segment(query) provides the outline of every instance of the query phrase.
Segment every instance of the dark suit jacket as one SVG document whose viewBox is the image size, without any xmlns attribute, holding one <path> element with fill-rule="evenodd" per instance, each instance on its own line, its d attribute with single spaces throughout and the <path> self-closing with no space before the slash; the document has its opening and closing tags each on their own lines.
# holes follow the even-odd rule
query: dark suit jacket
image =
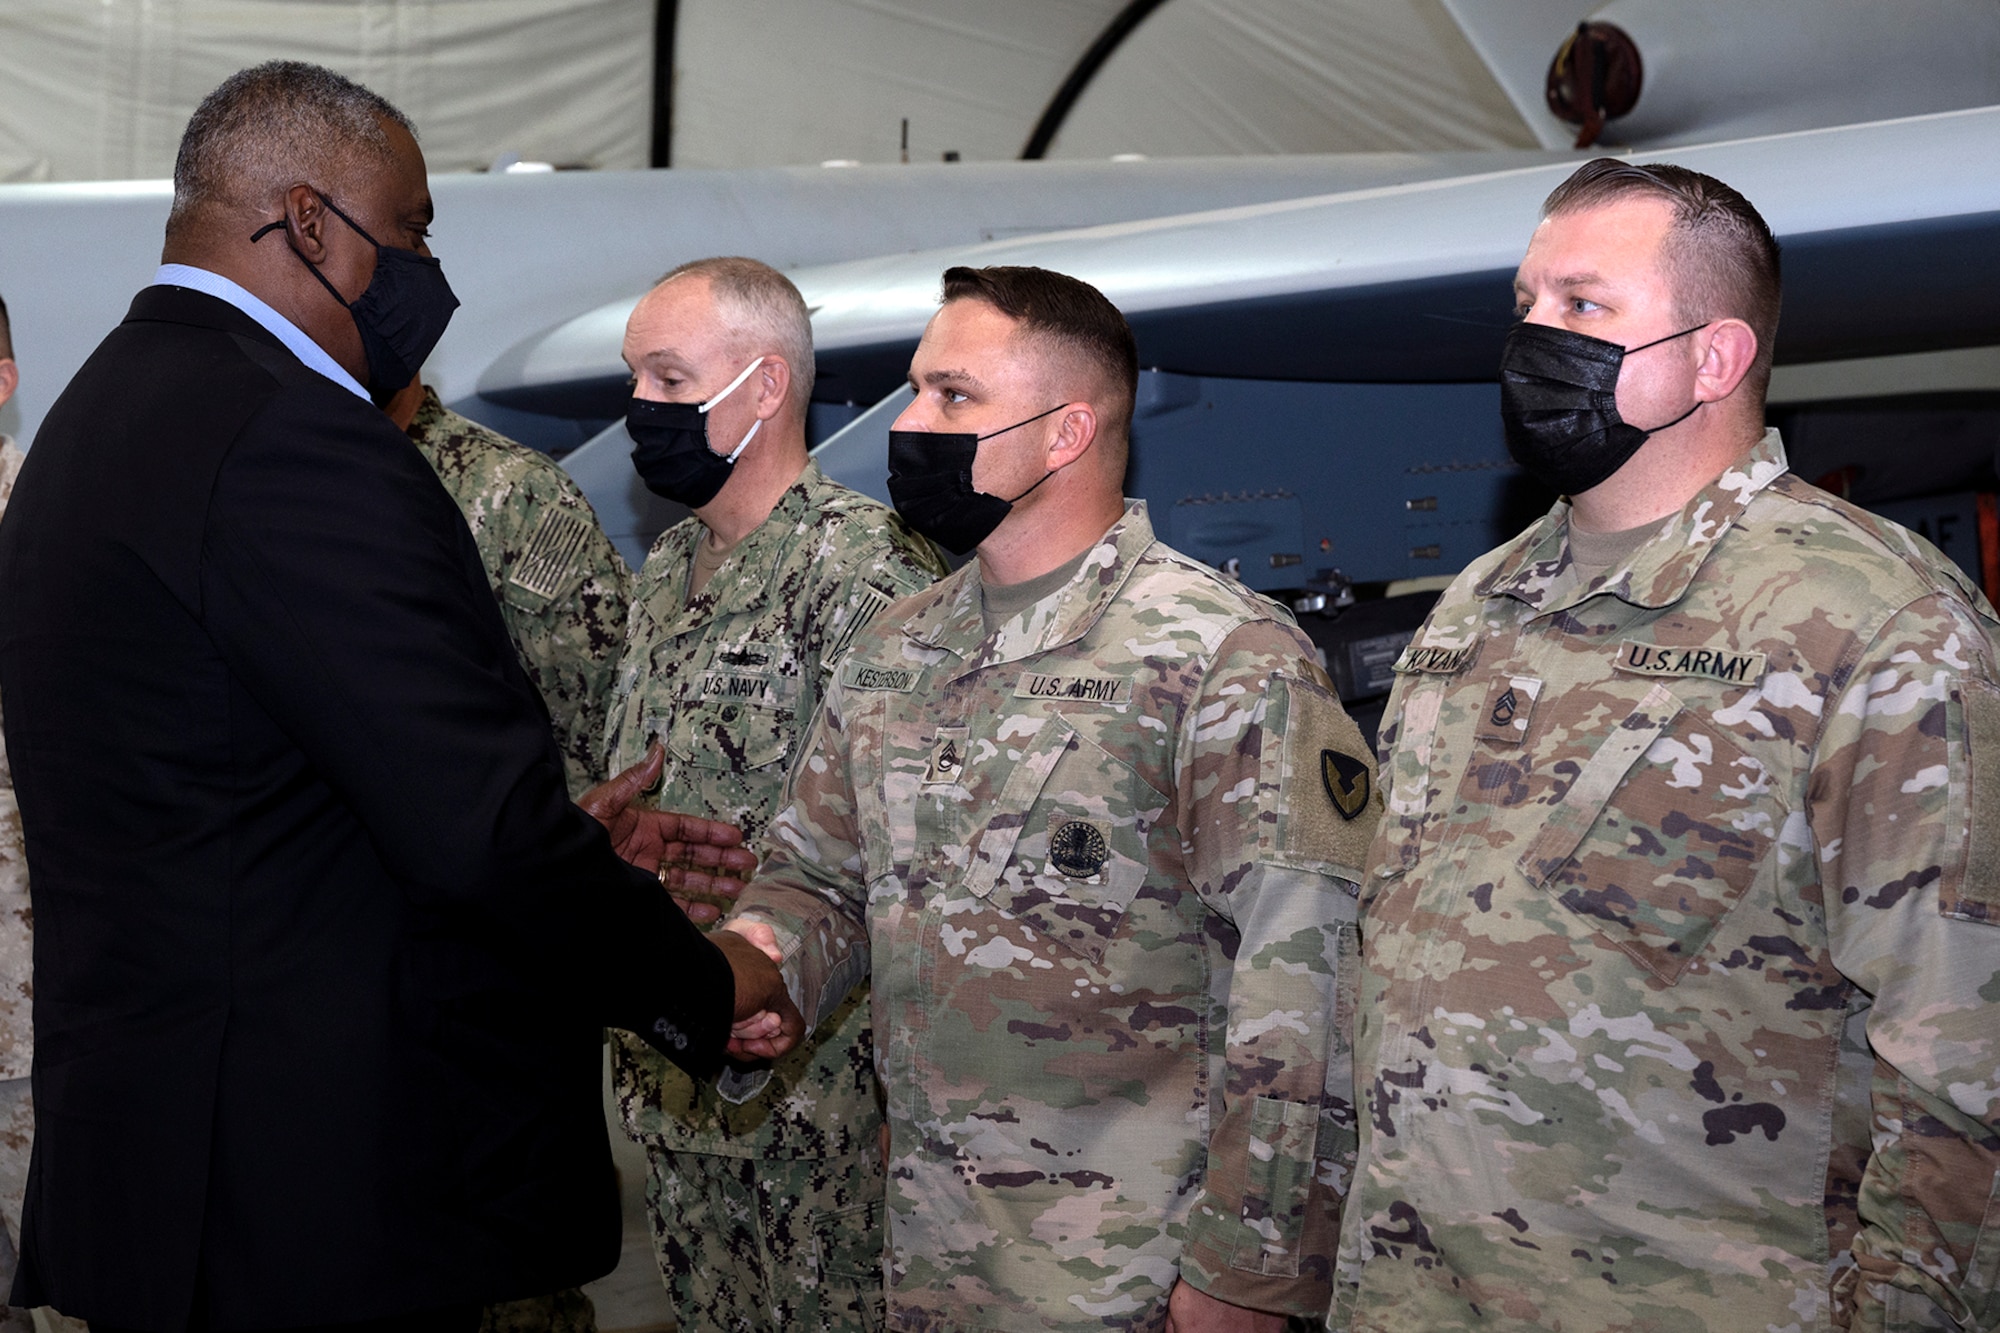
<svg viewBox="0 0 2000 1333">
<path fill-rule="evenodd" d="M 729 967 L 646 875 L 617 859 L 601 829 L 568 801 L 546 711 L 519 667 L 466 524 L 419 453 L 379 410 L 309 369 L 245 314 L 203 293 L 154 286 L 77 374 L 40 429 L 0 532 L 0 694 L 26 835 L 36 918 L 34 1092 L 38 1118 L 16 1301 L 133 1328 L 182 1328 L 199 1287 L 216 1328 L 330 1322 L 553 1291 L 608 1272 L 619 1254 L 619 1217 L 600 1101 L 600 1024 L 637 1030 L 697 1073 L 718 1065 L 733 1001 Z"/>
</svg>

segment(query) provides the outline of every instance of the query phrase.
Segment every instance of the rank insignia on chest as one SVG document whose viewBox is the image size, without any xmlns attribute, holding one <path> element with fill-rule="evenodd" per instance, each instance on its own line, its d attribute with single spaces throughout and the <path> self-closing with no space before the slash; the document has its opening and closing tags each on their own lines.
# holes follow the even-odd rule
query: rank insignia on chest
<svg viewBox="0 0 2000 1333">
<path fill-rule="evenodd" d="M 1321 778 L 1327 796 L 1334 809 L 1345 820 L 1351 821 L 1360 816 L 1367 807 L 1370 794 L 1370 775 L 1368 767 L 1363 761 L 1334 749 L 1321 749 Z"/>
<path fill-rule="evenodd" d="M 1110 857 L 1110 849 L 1103 831 L 1088 820 L 1070 818 L 1059 820 L 1051 830 L 1049 837 L 1049 855 L 1051 866 L 1066 878 L 1084 880 L 1096 878 Z"/>
<path fill-rule="evenodd" d="M 963 774 L 967 760 L 967 728 L 942 728 L 931 751 L 924 781 L 925 785 L 949 784 L 958 782 Z"/>
<path fill-rule="evenodd" d="M 1475 731 L 1480 738 L 1502 744 L 1519 744 L 1527 736 L 1535 703 L 1544 683 L 1532 677 L 1503 677 L 1491 683 Z"/>
</svg>

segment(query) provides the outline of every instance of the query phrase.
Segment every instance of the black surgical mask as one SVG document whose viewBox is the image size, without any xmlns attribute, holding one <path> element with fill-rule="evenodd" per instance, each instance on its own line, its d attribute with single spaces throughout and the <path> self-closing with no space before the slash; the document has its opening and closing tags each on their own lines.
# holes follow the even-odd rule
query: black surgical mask
<svg viewBox="0 0 2000 1333">
<path fill-rule="evenodd" d="M 349 310 L 360 336 L 368 372 L 370 397 L 380 406 L 410 384 L 442 336 L 459 304 L 437 258 L 379 243 L 329 199 L 320 196 L 326 207 L 376 250 L 377 260 L 370 282 L 359 298 L 349 303 L 319 269 L 293 247 L 293 251 L 332 296 Z M 283 219 L 265 225 L 251 236 L 252 243 L 285 225 Z"/>
<path fill-rule="evenodd" d="M 1616 403 L 1616 389 L 1624 357 L 1700 330 L 1705 323 L 1630 349 L 1558 327 L 1520 322 L 1509 332 L 1500 362 L 1501 408 L 1508 448 L 1515 461 L 1534 478 L 1563 495 L 1575 495 L 1595 487 L 1616 473 L 1651 435 L 1683 421 L 1701 405 L 1699 400 L 1673 421 L 1645 430 L 1622 421 Z"/>
<path fill-rule="evenodd" d="M 1015 504 L 1054 474 L 1050 471 L 1012 501 L 978 491 L 973 487 L 972 474 L 978 444 L 1064 409 L 1065 403 L 988 435 L 891 430 L 890 434 L 888 487 L 895 509 L 915 531 L 960 556 L 972 551 L 996 529 Z"/>
<path fill-rule="evenodd" d="M 755 421 L 730 453 L 718 456 L 710 446 L 706 429 L 707 414 L 745 381 L 765 359 L 754 360 L 720 392 L 704 403 L 657 402 L 633 397 L 627 407 L 627 433 L 635 443 L 631 455 L 635 469 L 648 489 L 661 497 L 698 509 L 710 503 L 732 476 L 735 462 L 761 427 L 761 418 Z"/>
</svg>

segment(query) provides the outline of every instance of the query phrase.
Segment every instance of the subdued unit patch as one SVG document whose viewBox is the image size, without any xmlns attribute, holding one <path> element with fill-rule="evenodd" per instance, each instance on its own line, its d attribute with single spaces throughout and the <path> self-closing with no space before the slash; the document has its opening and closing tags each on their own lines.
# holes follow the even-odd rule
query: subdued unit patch
<svg viewBox="0 0 2000 1333">
<path fill-rule="evenodd" d="M 1057 815 L 1052 822 L 1048 843 L 1051 866 L 1064 877 L 1079 880 L 1091 879 L 1100 873 L 1111 855 L 1108 841 L 1102 828 L 1091 821 Z"/>
<path fill-rule="evenodd" d="M 546 509 L 525 551 L 509 573 L 509 583 L 542 596 L 554 597 L 574 575 L 576 562 L 588 534 L 588 524 L 577 515 L 558 508 Z"/>
<path fill-rule="evenodd" d="M 1967 680 L 1961 684 L 1967 751 L 1967 807 L 1969 826 L 1965 860 L 1955 874 L 1948 873 L 1940 887 L 1939 909 L 1945 915 L 2000 926 L 2000 687 L 1983 681 Z"/>
<path fill-rule="evenodd" d="M 1302 680 L 1272 680 L 1289 695 L 1284 735 L 1285 776 L 1275 799 L 1284 813 L 1280 834 L 1279 856 L 1287 862 L 1329 866 L 1345 878 L 1359 879 L 1380 811 L 1380 796 L 1361 736 L 1333 696 Z M 1271 780 L 1273 766 L 1266 762 L 1266 781 Z"/>
<path fill-rule="evenodd" d="M 894 601 L 894 597 L 871 585 L 865 585 L 856 590 L 857 594 L 850 608 L 850 617 L 823 648 L 821 654 L 822 669 L 830 674 L 835 669 L 850 647 L 855 636 Z"/>
<path fill-rule="evenodd" d="M 1359 816 L 1366 808 L 1372 787 L 1368 766 L 1363 761 L 1333 749 L 1323 749 L 1321 753 L 1321 777 L 1328 796 L 1337 811 L 1343 818 L 1351 820 Z"/>
</svg>

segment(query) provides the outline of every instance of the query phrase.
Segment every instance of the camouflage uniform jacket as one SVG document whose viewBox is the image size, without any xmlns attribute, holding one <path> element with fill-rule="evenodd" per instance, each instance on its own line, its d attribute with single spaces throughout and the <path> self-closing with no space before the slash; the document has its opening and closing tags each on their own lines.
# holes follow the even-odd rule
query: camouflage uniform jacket
<svg viewBox="0 0 2000 1333">
<path fill-rule="evenodd" d="M 669 753 L 658 800 L 661 806 L 735 823 L 753 840 L 776 814 L 791 754 L 823 695 L 825 678 L 859 628 L 890 603 L 929 584 L 945 570 L 941 557 L 884 505 L 830 481 L 810 461 L 767 518 L 735 547 L 691 605 L 685 594 L 703 524 L 690 517 L 658 537 L 635 584 L 625 651 L 610 710 L 612 769 L 636 762 L 656 735 Z M 614 1034 L 614 1082 L 627 1128 L 640 1141 L 674 1149 L 743 1157 L 831 1158 L 871 1145 L 880 1123 L 864 996 L 845 1009 L 839 1022 L 777 1063 L 769 1083 L 741 1104 L 719 1098 L 715 1082 L 697 1084 L 649 1047 L 624 1033 Z"/>
<path fill-rule="evenodd" d="M 19 815 L 4 746 L 0 746 L 0 1081 L 28 1078 L 32 1060 L 32 932 L 27 870 Z M 4 512 L 25 454 L 5 435 L 0 433 L 0 512 Z"/>
<path fill-rule="evenodd" d="M 1994 1329 L 2000 1317 L 2000 714 L 1992 608 L 1933 547 L 1790 476 L 1774 430 L 1619 566 L 1584 587 L 1568 579 L 1564 507 L 1460 575 L 1404 655 L 1380 743 L 1388 800 L 1363 897 L 1364 970 L 1355 1043 L 1363 1131 L 1332 1326 L 1364 1330 L 1628 1330 Z"/>
<path fill-rule="evenodd" d="M 900 1329 L 1159 1329 L 1176 1274 L 1235 1304 L 1321 1315 L 1329 1297 L 1339 1199 L 1352 1156 L 1351 1070 L 1339 1007 L 1351 986 L 1355 879 L 1378 811 L 1363 747 L 1298 629 L 1272 604 L 1158 543 L 1139 504 L 1091 548 L 1070 584 L 986 633 L 977 563 L 893 609 L 855 645 L 816 723 L 740 913 L 772 923 L 788 946 L 788 979 L 809 1016 L 872 959 L 877 1052 L 891 1122 L 889 1322 Z"/>
<path fill-rule="evenodd" d="M 599 769 L 606 704 L 623 640 L 630 575 L 576 482 L 555 461 L 444 408 L 428 387 L 408 432 L 468 521 L 521 663 L 548 707 L 572 796 L 606 777 Z"/>
</svg>

